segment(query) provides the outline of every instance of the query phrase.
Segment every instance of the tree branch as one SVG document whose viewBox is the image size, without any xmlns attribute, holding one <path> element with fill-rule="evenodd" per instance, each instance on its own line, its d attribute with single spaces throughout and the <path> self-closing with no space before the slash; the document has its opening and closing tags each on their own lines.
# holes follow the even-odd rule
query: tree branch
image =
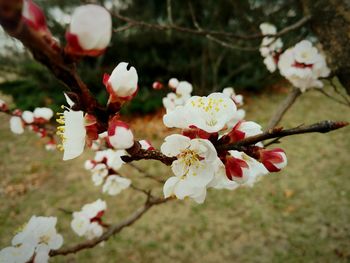
<svg viewBox="0 0 350 263">
<path fill-rule="evenodd" d="M 132 214 L 121 222 L 120 223 L 109 226 L 105 233 L 101 237 L 86 241 L 69 247 L 56 250 L 51 250 L 49 255 L 52 257 L 60 255 L 66 255 L 78 252 L 85 249 L 92 248 L 102 242 L 108 240 L 112 236 L 118 233 L 123 229 L 135 223 L 139 219 L 152 207 L 169 201 L 174 198 L 160 198 L 154 199 L 150 198 L 152 199 L 147 199 L 146 203 Z"/>
<path fill-rule="evenodd" d="M 302 94 L 300 90 L 300 89 L 293 87 L 293 88 L 286 98 L 284 99 L 275 112 L 272 116 L 268 124 L 268 126 L 267 130 L 274 128 L 282 119 L 285 114 L 288 110 L 294 103 L 298 97 Z"/>
<path fill-rule="evenodd" d="M 60 81 L 70 90 L 78 96 L 79 100 L 78 107 L 85 112 L 93 114 L 98 117 L 104 126 L 107 125 L 107 119 L 108 115 L 105 108 L 99 104 L 77 73 L 74 61 L 65 54 L 63 49 L 50 39 L 50 40 L 36 32 L 25 23 L 22 18 L 22 1 L 18 0 L 8 1 L 4 0 L 0 0 L 0 23 L 6 32 L 11 36 L 21 41 L 31 52 L 35 59 L 45 65 L 53 74 Z"/>
<path fill-rule="evenodd" d="M 269 130 L 261 134 L 254 136 L 249 137 L 245 139 L 231 144 L 223 145 L 219 145 L 216 147 L 218 151 L 229 150 L 240 150 L 240 151 L 244 150 L 244 147 L 254 145 L 259 142 L 269 139 L 277 138 L 281 138 L 293 135 L 309 133 L 327 133 L 337 129 L 343 128 L 349 124 L 346 122 L 336 122 L 328 120 L 326 121 L 322 121 L 311 125 L 303 126 L 299 126 L 295 128 L 287 129 L 284 130 L 282 127 L 277 127 Z"/>
</svg>

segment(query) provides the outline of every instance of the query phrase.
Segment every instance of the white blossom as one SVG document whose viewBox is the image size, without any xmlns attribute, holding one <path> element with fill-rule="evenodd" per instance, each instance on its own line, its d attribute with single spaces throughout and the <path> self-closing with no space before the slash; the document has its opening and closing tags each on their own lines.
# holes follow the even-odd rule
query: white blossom
<svg viewBox="0 0 350 263">
<path fill-rule="evenodd" d="M 127 98 L 134 95 L 136 93 L 138 86 L 138 75 L 136 70 L 133 66 L 129 67 L 127 62 L 120 62 L 117 66 L 113 71 L 106 82 L 107 89 L 111 95 L 121 98 Z"/>
<path fill-rule="evenodd" d="M 97 5 L 90 4 L 86 5 L 80 6 L 74 10 L 69 28 L 69 33 L 73 35 L 77 38 L 79 45 L 83 50 L 103 50 L 107 47 L 109 43 L 111 38 L 112 28 L 112 21 L 110 13 L 104 8 Z"/>
<path fill-rule="evenodd" d="M 48 121 L 53 117 L 53 112 L 50 108 L 42 107 L 37 107 L 39 108 L 35 108 L 33 114 L 34 112 L 34 117 L 36 118 L 40 118 L 45 120 Z"/>
<path fill-rule="evenodd" d="M 309 88 L 319 88 L 323 87 L 323 83 L 318 79 L 329 75 L 330 71 L 326 64 L 324 56 L 318 52 L 316 48 L 312 46 L 311 42 L 304 40 L 297 44 L 292 48 L 287 49 L 280 57 L 278 64 L 278 67 L 280 71 L 280 74 L 290 81 L 292 85 L 298 88 L 303 92 Z"/>
<path fill-rule="evenodd" d="M 24 131 L 23 122 L 21 118 L 17 116 L 12 116 L 10 119 L 10 127 L 11 131 L 15 134 L 22 134 Z"/>
<path fill-rule="evenodd" d="M 110 195 L 116 195 L 120 193 L 121 191 L 126 189 L 130 186 L 131 182 L 131 180 L 122 177 L 117 175 L 109 175 L 106 180 L 106 181 L 103 186 L 102 190 L 104 193 L 108 193 Z"/>
<path fill-rule="evenodd" d="M 25 110 L 27 111 L 23 111 L 22 116 L 21 116 L 25 123 L 30 124 L 34 122 L 34 116 L 33 112 L 29 111 Z"/>
<path fill-rule="evenodd" d="M 108 140 L 111 145 L 116 149 L 126 149 L 131 148 L 134 144 L 134 137 L 132 132 L 127 124 L 123 122 L 119 121 L 114 121 L 110 123 L 108 130 Z"/>
<path fill-rule="evenodd" d="M 215 169 L 216 171 L 215 164 L 218 158 L 215 148 L 209 140 L 199 139 L 194 139 L 192 140 L 187 137 L 178 134 L 174 134 L 166 137 L 164 142 L 161 147 L 161 152 L 166 155 L 172 157 L 176 156 L 178 158 L 172 164 L 172 170 L 175 176 L 168 178 L 163 188 L 164 195 L 167 197 L 174 195 L 179 199 L 184 199 L 185 197 L 189 197 L 200 203 L 204 201 L 206 193 L 206 187 L 214 177 Z"/>
<path fill-rule="evenodd" d="M 189 99 L 184 106 L 178 106 L 172 111 L 167 113 L 163 118 L 164 126 L 181 128 L 185 129 L 194 126 L 207 132 L 211 133 L 218 132 L 224 128 L 231 120 L 235 118 L 236 110 L 236 105 L 232 100 L 222 93 L 213 93 L 206 97 L 202 97 L 194 96 Z"/>
</svg>

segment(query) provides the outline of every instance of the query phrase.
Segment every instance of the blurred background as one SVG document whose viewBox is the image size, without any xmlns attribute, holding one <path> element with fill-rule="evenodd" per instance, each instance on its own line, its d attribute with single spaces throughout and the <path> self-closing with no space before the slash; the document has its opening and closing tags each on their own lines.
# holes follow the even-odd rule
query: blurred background
<svg viewBox="0 0 350 263">
<path fill-rule="evenodd" d="M 287 153 L 289 165 L 280 173 L 270 174 L 252 188 L 243 188 L 235 191 L 211 190 L 204 204 L 199 206 L 189 200 L 172 202 L 153 208 L 142 219 L 98 247 L 65 257 L 52 258 L 52 262 L 232 262 L 350 262 L 350 161 L 350 127 L 327 134 L 310 134 L 284 138 L 281 146 Z M 204 95 L 231 86 L 244 95 L 247 120 L 254 120 L 266 128 L 269 118 L 286 95 L 290 85 L 277 74 L 269 74 L 258 51 L 261 39 L 248 40 L 226 39 L 232 46 L 227 48 L 205 37 L 171 30 L 153 30 L 143 27 L 133 27 L 121 31 L 126 23 L 114 16 L 113 20 L 115 31 L 111 44 L 106 53 L 98 58 L 86 58 L 78 65 L 81 76 L 102 103 L 108 100 L 102 81 L 103 73 L 110 73 L 120 61 L 130 62 L 137 69 L 139 77 L 139 94 L 124 108 L 124 115 L 130 123 L 137 139 L 150 139 L 158 148 L 165 136 L 175 132 L 165 128 L 162 122 L 162 99 L 168 90 L 154 91 L 151 84 L 156 80 L 166 84 L 171 77 L 192 82 L 195 94 Z M 94 155 L 88 151 L 75 160 L 63 163 L 61 152 L 46 152 L 43 143 L 30 131 L 18 137 L 9 131 L 8 116 L 0 115 L 0 249 L 8 245 L 15 230 L 33 215 L 58 216 L 58 231 L 63 234 L 66 245 L 83 241 L 70 230 L 71 215 L 61 210 L 76 211 L 84 204 L 102 198 L 108 202 L 107 223 L 120 221 L 144 202 L 144 195 L 129 189 L 114 197 L 102 194 L 100 188 L 93 185 L 89 173 L 83 169 L 84 160 Z M 38 106 L 47 106 L 57 110 L 64 101 L 61 84 L 46 68 L 35 61 L 22 45 L 0 30 L 0 97 L 18 108 L 32 110 Z M 191 5 L 198 24 L 204 28 L 246 35 L 259 34 L 259 23 L 271 22 L 281 29 L 298 21 L 303 17 L 302 1 L 277 1 L 252 0 L 246 1 L 223 0 L 219 1 L 192 1 Z M 166 24 L 170 22 L 188 28 L 195 28 L 188 1 L 172 1 L 170 18 L 167 1 L 118 0 L 114 1 L 95 1 L 113 12 L 138 20 L 153 24 Z M 350 121 L 349 107 L 337 103 L 314 90 L 303 94 L 281 122 L 287 128 L 328 119 Z M 65 43 L 64 36 L 71 14 L 75 7 L 86 2 L 71 0 L 35 1 L 45 9 L 50 30 L 56 38 Z M 305 38 L 317 42 L 317 38 L 309 26 L 305 25 L 282 36 L 286 48 Z M 162 186 L 146 180 L 130 166 L 125 166 L 120 174 L 130 177 L 136 185 L 154 189 L 161 196 Z M 171 175 L 171 169 L 155 161 L 142 161 L 134 163 L 148 172 L 165 179 Z M 326 85 L 325 90 L 333 96 L 338 96 L 332 87 Z M 340 91 L 345 95 L 345 91 L 338 82 Z"/>
</svg>

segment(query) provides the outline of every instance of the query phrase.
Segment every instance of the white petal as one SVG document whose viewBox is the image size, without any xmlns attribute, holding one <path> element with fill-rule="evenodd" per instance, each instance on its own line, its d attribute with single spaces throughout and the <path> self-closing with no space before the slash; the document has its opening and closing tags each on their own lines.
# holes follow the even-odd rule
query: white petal
<svg viewBox="0 0 350 263">
<path fill-rule="evenodd" d="M 181 135 L 177 134 L 173 134 L 173 135 L 168 136 L 165 138 L 165 142 L 161 145 L 161 152 L 166 155 L 169 156 L 175 156 L 181 153 L 184 149 L 188 148 L 190 144 L 190 140 L 188 137 Z"/>
</svg>

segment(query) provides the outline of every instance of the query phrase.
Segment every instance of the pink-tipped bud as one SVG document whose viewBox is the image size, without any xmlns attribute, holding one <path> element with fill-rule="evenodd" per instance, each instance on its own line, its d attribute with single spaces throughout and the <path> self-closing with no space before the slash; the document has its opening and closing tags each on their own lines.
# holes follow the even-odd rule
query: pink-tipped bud
<svg viewBox="0 0 350 263">
<path fill-rule="evenodd" d="M 0 111 L 4 111 L 2 112 L 8 111 L 8 107 L 5 101 L 4 101 L 0 99 Z"/>
<path fill-rule="evenodd" d="M 111 40 L 112 28 L 112 21 L 110 13 L 104 8 L 98 5 L 88 4 L 76 8 L 73 14 L 69 28 L 66 34 L 67 45 L 66 48 L 66 52 L 74 55 L 87 56 L 98 56 L 104 52 Z"/>
<path fill-rule="evenodd" d="M 46 143 L 45 148 L 47 151 L 51 151 L 55 150 L 57 146 L 56 143 L 54 139 L 52 139 Z"/>
<path fill-rule="evenodd" d="M 171 78 L 168 83 L 168 85 L 171 89 L 176 90 L 176 89 L 179 84 L 179 80 L 176 78 Z"/>
<path fill-rule="evenodd" d="M 248 165 L 244 160 L 231 156 L 227 156 L 224 161 L 225 165 L 225 167 L 226 175 L 229 180 L 241 182 L 245 181 L 247 179 L 249 170 L 248 171 L 249 166 Z"/>
<path fill-rule="evenodd" d="M 142 149 L 147 150 L 155 150 L 155 149 L 152 145 L 150 141 L 146 140 L 140 140 L 139 142 L 141 146 Z"/>
<path fill-rule="evenodd" d="M 110 94 L 109 103 L 113 103 L 119 100 L 124 101 L 130 100 L 136 95 L 138 87 L 138 75 L 136 70 L 134 67 L 130 66 L 125 62 L 120 62 L 117 66 L 113 71 L 111 75 L 105 74 L 103 80 L 104 85 L 105 85 L 108 92 Z"/>
<path fill-rule="evenodd" d="M 260 125 L 254 122 L 250 121 L 246 121 L 242 120 L 237 123 L 232 130 L 228 135 L 225 135 L 230 139 L 229 141 L 230 143 L 239 141 L 249 137 L 257 135 L 262 133 L 262 130 Z"/>
<path fill-rule="evenodd" d="M 161 82 L 157 81 L 156 81 L 152 84 L 152 88 L 155 90 L 161 90 L 163 88 L 163 84 Z"/>
<path fill-rule="evenodd" d="M 125 123 L 116 119 L 112 119 L 109 124 L 108 131 L 108 143 L 116 149 L 127 149 L 131 148 L 134 144 L 134 139 L 133 134 L 128 125 Z"/>
<path fill-rule="evenodd" d="M 51 36 L 51 34 L 48 29 L 47 27 L 46 20 L 45 16 L 41 8 L 37 5 L 31 0 L 24 0 L 23 3 L 22 16 L 25 23 L 33 29 L 43 35 L 46 35 Z"/>
<path fill-rule="evenodd" d="M 32 124 L 34 121 L 34 116 L 33 112 L 29 111 L 28 112 L 27 110 L 23 112 L 21 118 L 22 116 L 23 121 L 27 124 Z"/>
<path fill-rule="evenodd" d="M 269 172 L 278 172 L 287 165 L 287 157 L 285 153 L 282 149 L 278 148 L 274 148 L 276 149 L 268 150 L 264 149 L 260 150 L 260 160 Z"/>
<path fill-rule="evenodd" d="M 34 119 L 36 123 L 45 123 L 49 121 L 53 116 L 54 115 L 53 111 L 49 108 L 43 107 L 37 107 L 39 108 L 35 108 L 33 112 L 34 116 Z"/>
</svg>

